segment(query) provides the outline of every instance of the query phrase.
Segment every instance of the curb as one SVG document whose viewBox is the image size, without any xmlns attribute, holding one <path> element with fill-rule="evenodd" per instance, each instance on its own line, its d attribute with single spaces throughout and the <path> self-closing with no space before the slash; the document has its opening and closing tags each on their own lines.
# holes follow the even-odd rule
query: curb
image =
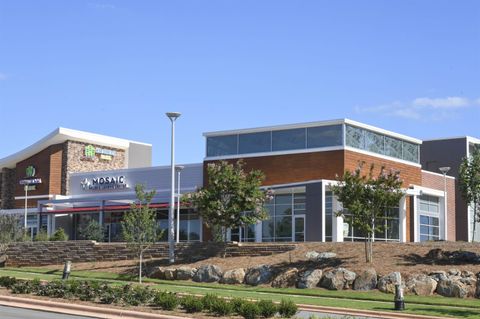
<svg viewBox="0 0 480 319">
<path fill-rule="evenodd" d="M 0 305 L 21 308 L 67 314 L 72 315 L 106 319 L 194 319 L 189 317 L 150 313 L 130 310 L 123 310 L 106 307 L 99 307 L 50 301 L 9 296 L 0 296 Z M 440 317 L 403 313 L 398 313 L 384 312 L 365 310 L 357 310 L 346 308 L 342 308 L 323 306 L 317 306 L 298 304 L 299 310 L 315 312 L 321 312 L 340 315 L 351 316 L 362 316 L 385 319 L 437 319 Z M 451 317 L 441 317 L 441 319 L 455 319 Z"/>
<path fill-rule="evenodd" d="M 172 315 L 157 314 L 128 310 L 123 310 L 106 307 L 98 307 L 75 304 L 70 304 L 58 302 L 34 299 L 30 299 L 10 296 L 0 296 L 0 305 L 18 308 L 27 308 L 32 310 L 36 310 L 88 317 L 107 319 L 187 319 L 194 319 L 190 317 L 184 317 Z"/>
</svg>

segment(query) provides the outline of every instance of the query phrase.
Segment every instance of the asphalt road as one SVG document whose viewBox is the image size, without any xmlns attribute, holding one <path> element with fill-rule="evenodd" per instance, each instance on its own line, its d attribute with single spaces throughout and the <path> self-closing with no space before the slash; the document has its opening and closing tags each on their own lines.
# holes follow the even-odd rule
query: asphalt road
<svg viewBox="0 0 480 319">
<path fill-rule="evenodd" d="M 10 307 L 0 306 L 0 318 L 3 319 L 92 319 L 92 317 L 88 317 L 74 316 L 62 314 L 47 312 L 26 309 Z"/>
</svg>

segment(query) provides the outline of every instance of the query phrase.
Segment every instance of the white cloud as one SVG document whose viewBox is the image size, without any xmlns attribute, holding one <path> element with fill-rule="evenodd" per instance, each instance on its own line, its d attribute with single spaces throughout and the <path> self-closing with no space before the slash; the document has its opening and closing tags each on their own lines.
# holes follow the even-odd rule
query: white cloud
<svg viewBox="0 0 480 319">
<path fill-rule="evenodd" d="M 6 80 L 8 77 L 6 74 L 2 73 L 0 73 L 0 81 Z"/>
<path fill-rule="evenodd" d="M 413 106 L 422 107 L 440 108 L 447 109 L 451 109 L 455 108 L 466 107 L 470 105 L 471 103 L 468 98 L 460 97 L 433 98 L 421 97 L 423 98 L 418 98 L 414 99 L 412 104 Z"/>
<path fill-rule="evenodd" d="M 413 120 L 430 121 L 437 121 L 454 116 L 458 113 L 460 109 L 467 108 L 474 105 L 480 105 L 480 98 L 474 100 L 464 97 L 449 97 L 441 98 L 419 97 L 408 102 L 396 101 L 386 104 L 376 106 L 364 107 L 356 106 L 354 110 L 358 113 L 374 113 Z"/>
</svg>

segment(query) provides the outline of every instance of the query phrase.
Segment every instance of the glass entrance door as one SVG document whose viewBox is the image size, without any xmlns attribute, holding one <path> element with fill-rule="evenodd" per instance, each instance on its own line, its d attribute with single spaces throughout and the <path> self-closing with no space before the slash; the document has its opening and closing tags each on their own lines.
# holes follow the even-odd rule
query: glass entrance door
<svg viewBox="0 0 480 319">
<path fill-rule="evenodd" d="M 294 217 L 293 230 L 293 241 L 298 242 L 304 242 L 305 240 L 305 215 L 295 215 Z"/>
</svg>

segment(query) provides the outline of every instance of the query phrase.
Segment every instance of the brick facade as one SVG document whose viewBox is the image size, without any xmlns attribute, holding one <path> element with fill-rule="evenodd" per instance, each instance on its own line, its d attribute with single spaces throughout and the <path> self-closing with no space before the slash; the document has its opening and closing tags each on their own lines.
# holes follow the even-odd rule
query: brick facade
<svg viewBox="0 0 480 319">
<path fill-rule="evenodd" d="M 456 240 L 456 231 L 455 204 L 456 200 L 455 185 L 456 179 L 447 176 L 447 216 L 448 214 L 447 223 L 447 240 Z M 434 173 L 427 171 L 422 171 L 422 186 L 442 191 L 444 191 L 444 178 L 441 174 Z"/>
</svg>

